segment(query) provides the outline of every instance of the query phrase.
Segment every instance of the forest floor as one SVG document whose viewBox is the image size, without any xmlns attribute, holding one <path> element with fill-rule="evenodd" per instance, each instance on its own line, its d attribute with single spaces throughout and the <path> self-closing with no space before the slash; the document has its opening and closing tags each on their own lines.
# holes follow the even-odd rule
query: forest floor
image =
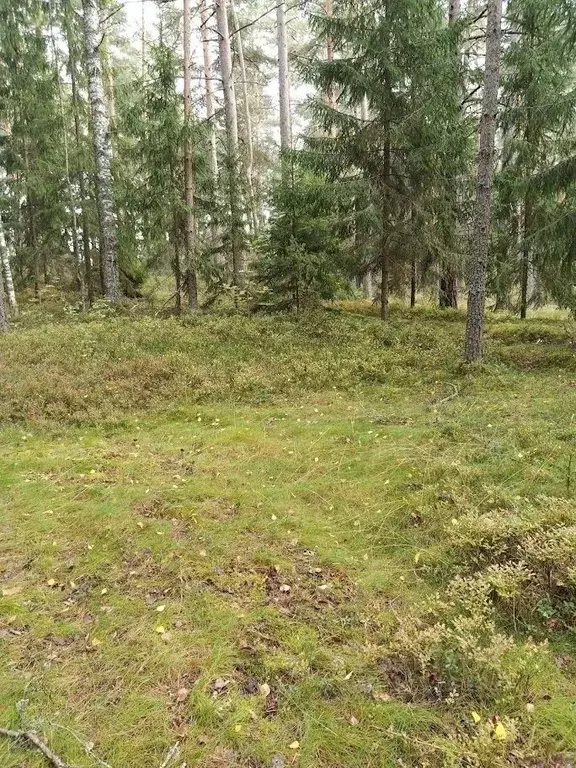
<svg viewBox="0 0 576 768">
<path fill-rule="evenodd" d="M 38 322 L 34 312 L 0 342 L 0 727 L 34 728 L 68 764 L 120 768 L 160 768 L 168 749 L 179 741 L 180 757 L 169 765 L 205 768 L 358 767 L 458 765 L 474 754 L 469 765 L 568 765 L 561 756 L 576 750 L 576 669 L 573 625 L 549 622 L 550 657 L 515 697 L 487 698 L 467 683 L 465 664 L 458 701 L 427 676 L 416 693 L 389 663 L 396 631 L 427 595 L 443 588 L 461 568 L 448 532 L 462 514 L 538 504 L 540 496 L 573 499 L 576 437 L 576 364 L 569 321 L 542 315 L 523 323 L 506 316 L 490 318 L 487 362 L 471 369 L 459 363 L 465 319 L 455 312 L 395 310 L 390 324 L 383 326 L 368 307 L 355 306 L 302 318 L 205 317 L 188 321 L 128 317 Z M 44 766 L 41 754 L 0 737 L 1 767 Z M 537 628 L 503 618 L 501 624 L 520 641 Z M 487 722 L 485 751 L 473 729 Z M 494 731 L 497 715 L 506 725 L 506 739 Z"/>
</svg>

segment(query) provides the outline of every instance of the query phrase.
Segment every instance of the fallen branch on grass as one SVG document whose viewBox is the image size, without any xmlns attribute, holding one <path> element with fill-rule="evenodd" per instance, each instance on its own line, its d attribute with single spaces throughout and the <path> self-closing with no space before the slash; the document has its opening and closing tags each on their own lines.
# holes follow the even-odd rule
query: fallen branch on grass
<svg viewBox="0 0 576 768">
<path fill-rule="evenodd" d="M 19 741 L 27 742 L 38 749 L 46 758 L 50 762 L 54 768 L 71 768 L 57 755 L 32 731 L 10 730 L 11 729 L 0 728 L 0 735 Z"/>
</svg>

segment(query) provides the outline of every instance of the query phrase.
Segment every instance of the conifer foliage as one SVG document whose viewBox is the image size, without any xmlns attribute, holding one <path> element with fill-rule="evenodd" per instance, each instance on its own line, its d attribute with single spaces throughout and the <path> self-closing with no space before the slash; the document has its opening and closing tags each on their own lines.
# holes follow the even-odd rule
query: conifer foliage
<svg viewBox="0 0 576 768">
<path fill-rule="evenodd" d="M 247 305 L 238 296 L 257 297 L 252 305 L 301 309 L 308 304 L 361 293 L 378 303 L 382 320 L 389 316 L 392 300 L 438 300 L 442 307 L 457 307 L 457 297 L 468 294 L 468 360 L 481 357 L 484 304 L 525 314 L 547 300 L 574 309 L 575 96 L 573 66 L 576 43 L 574 8 L 565 0 L 509 0 L 502 16 L 499 1 L 387 0 L 334 0 L 319 4 L 270 4 L 262 0 L 186 0 L 160 3 L 144 0 L 137 22 L 130 5 L 100 0 L 0 0 L 0 213 L 2 232 L 3 327 L 18 315 L 18 293 L 39 302 L 50 285 L 80 310 L 88 310 L 99 295 L 109 302 L 150 295 L 150 286 L 163 286 L 167 306 L 198 309 L 233 295 L 236 309 Z"/>
</svg>

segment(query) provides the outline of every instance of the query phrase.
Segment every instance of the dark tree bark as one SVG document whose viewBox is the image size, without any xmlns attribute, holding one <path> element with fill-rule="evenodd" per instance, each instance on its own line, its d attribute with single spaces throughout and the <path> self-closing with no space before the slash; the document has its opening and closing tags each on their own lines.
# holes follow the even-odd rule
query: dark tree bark
<svg viewBox="0 0 576 768">
<path fill-rule="evenodd" d="M 465 346 L 465 359 L 470 362 L 482 359 L 483 349 L 483 338 L 487 264 L 491 232 L 492 210 L 492 192 L 494 169 L 495 143 L 495 135 L 498 112 L 498 94 L 500 78 L 502 0 L 489 0 L 487 19 L 484 87 L 480 125 L 475 218 L 472 235 L 467 322 Z"/>
<path fill-rule="evenodd" d="M 458 299 L 457 276 L 454 270 L 450 267 L 446 266 L 440 280 L 439 295 L 439 304 L 440 308 L 452 308 L 457 309 L 458 305 Z M 460 0 L 450 0 L 448 16 L 448 22 L 450 26 L 454 25 L 458 20 L 460 16 L 461 8 Z M 457 197 L 457 184 L 454 183 L 453 195 L 455 202 Z"/>
</svg>

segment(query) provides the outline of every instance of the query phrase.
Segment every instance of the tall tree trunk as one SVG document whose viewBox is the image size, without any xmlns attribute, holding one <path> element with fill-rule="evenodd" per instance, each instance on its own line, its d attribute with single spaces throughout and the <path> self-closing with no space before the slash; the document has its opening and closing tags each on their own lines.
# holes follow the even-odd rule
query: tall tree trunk
<svg viewBox="0 0 576 768">
<path fill-rule="evenodd" d="M 242 221 L 238 166 L 239 152 L 237 108 L 233 75 L 231 49 L 226 0 L 216 0 L 216 14 L 219 42 L 220 62 L 224 101 L 227 142 L 228 181 L 229 187 L 230 217 L 231 222 L 230 233 L 232 260 L 233 282 L 237 287 L 242 284 L 243 261 L 242 246 L 243 242 Z"/>
<path fill-rule="evenodd" d="M 146 39 L 146 28 L 145 5 L 145 0 L 141 0 L 141 67 L 141 74 L 143 78 L 145 74 Z"/>
<path fill-rule="evenodd" d="M 77 214 L 76 213 L 76 202 L 72 186 L 70 170 L 70 158 L 68 137 L 60 73 L 59 54 L 57 44 L 55 39 L 50 4 L 49 9 L 50 31 L 57 82 L 58 92 L 58 99 L 63 139 L 66 188 L 68 203 L 72 220 L 71 235 L 74 259 L 76 267 L 80 289 L 81 305 L 85 312 L 89 307 L 88 291 L 86 283 L 86 277 L 79 246 Z"/>
<path fill-rule="evenodd" d="M 217 140 L 215 126 L 215 110 L 213 80 L 213 65 L 208 26 L 209 17 L 208 6 L 208 0 L 200 0 L 201 20 L 201 34 L 203 53 L 203 68 L 205 91 L 205 104 L 209 143 L 209 150 L 208 165 L 214 196 L 217 197 L 218 173 Z M 215 216 L 213 214 L 210 225 L 212 245 L 214 249 L 218 241 L 218 230 Z"/>
<path fill-rule="evenodd" d="M 282 1 L 277 4 L 277 35 L 278 57 L 279 100 L 280 112 L 280 143 L 282 156 L 286 156 L 290 150 L 292 145 L 291 115 L 290 100 L 290 88 L 286 20 L 286 2 Z"/>
<path fill-rule="evenodd" d="M 327 36 L 326 41 L 326 61 L 330 64 L 334 59 L 334 48 L 333 41 L 331 36 Z M 336 92 L 334 86 L 331 84 L 326 94 L 326 102 L 332 109 L 336 109 Z M 328 18 L 332 18 L 333 14 L 333 0 L 325 0 L 325 4 L 324 8 L 325 14 Z"/>
<path fill-rule="evenodd" d="M 73 110 L 75 142 L 77 155 L 81 157 L 82 147 L 82 139 L 79 110 L 80 104 L 77 85 L 77 50 L 74 38 L 70 13 L 70 2 L 66 0 L 64 8 L 64 18 L 66 38 L 68 53 L 68 69 L 71 80 L 72 110 Z M 77 173 L 80 196 L 82 227 L 82 252 L 84 272 L 84 278 L 88 306 L 92 306 L 93 300 L 92 271 L 91 264 L 90 241 L 90 230 L 88 214 L 88 205 L 86 191 L 86 184 L 84 171 L 81 167 Z"/>
<path fill-rule="evenodd" d="M 84 16 L 84 38 L 85 60 L 88 78 L 88 90 L 91 109 L 91 122 L 95 161 L 95 174 L 100 230 L 100 250 L 103 267 L 104 293 L 106 299 L 111 302 L 117 302 L 120 296 L 117 252 L 117 222 L 113 191 L 113 182 L 111 168 L 111 148 L 110 125 L 106 103 L 102 75 L 102 68 L 99 56 L 101 37 L 97 0 L 82 0 Z"/>
<path fill-rule="evenodd" d="M 218 175 L 218 167 L 216 134 L 214 122 L 215 111 L 213 81 L 213 66 L 208 27 L 207 26 L 209 18 L 208 7 L 208 0 L 201 0 L 201 35 L 202 39 L 205 94 L 206 116 L 208 128 L 210 149 L 209 156 L 209 167 L 212 180 L 216 187 Z"/>
<path fill-rule="evenodd" d="M 389 243 L 391 213 L 390 208 L 391 166 L 391 127 L 389 114 L 387 111 L 384 121 L 384 139 L 382 163 L 382 180 L 383 186 L 382 205 L 382 232 L 380 261 L 381 267 L 381 320 L 387 320 L 389 313 L 389 282 L 390 260 L 390 241 Z M 386 97 L 387 110 L 392 102 L 392 88 L 388 73 L 384 77 L 384 90 Z M 385 0 L 384 5 L 385 17 L 389 16 L 389 0 Z M 385 42 L 385 50 L 390 46 L 389 34 Z"/>
<path fill-rule="evenodd" d="M 439 292 L 439 304 L 440 308 L 452 308 L 457 309 L 458 305 L 458 291 L 457 276 L 454 269 L 450 265 L 445 265 L 440 281 Z M 461 4 L 460 0 L 449 0 L 448 19 L 449 26 L 453 26 L 459 20 L 461 9 Z M 457 196 L 457 185 L 456 180 L 453 180 L 451 193 L 452 191 L 454 205 L 456 204 Z"/>
<path fill-rule="evenodd" d="M 198 307 L 198 297 L 196 267 L 196 226 L 194 206 L 195 189 L 194 184 L 194 174 L 193 149 L 191 137 L 192 129 L 191 74 L 192 61 L 191 52 L 191 15 L 190 0 L 184 0 L 183 9 L 183 48 L 184 58 L 183 65 L 184 87 L 184 106 L 185 126 L 184 159 L 185 201 L 186 208 L 185 221 L 185 247 L 186 281 L 189 311 L 195 311 Z"/>
<path fill-rule="evenodd" d="M 492 196 L 495 150 L 495 136 L 498 111 L 498 96 L 500 77 L 502 0 L 489 0 L 487 18 L 484 87 L 480 125 L 475 218 L 471 242 L 471 257 L 465 351 L 465 359 L 470 362 L 481 359 L 483 351 L 483 337 L 487 264 L 491 233 L 492 209 Z"/>
<path fill-rule="evenodd" d="M 2 220 L 0 216 L 0 260 L 1 264 L 0 275 L 0 291 L 2 295 L 0 298 L 0 330 L 5 330 L 2 326 L 2 315 L 5 314 L 4 321 L 7 327 L 7 321 L 4 288 L 4 282 L 6 286 L 6 291 L 12 317 L 15 318 L 18 316 L 18 307 L 14 287 L 8 247 L 6 239 Z"/>
<path fill-rule="evenodd" d="M 230 18 L 235 39 L 235 46 L 240 70 L 243 112 L 244 110 L 246 152 L 245 157 L 245 171 L 248 189 L 251 225 L 253 233 L 257 235 L 258 225 L 253 179 L 254 171 L 254 145 L 252 119 L 249 100 L 247 75 L 242 38 L 242 34 L 238 27 L 234 4 L 234 0 L 230 0 Z"/>
</svg>

